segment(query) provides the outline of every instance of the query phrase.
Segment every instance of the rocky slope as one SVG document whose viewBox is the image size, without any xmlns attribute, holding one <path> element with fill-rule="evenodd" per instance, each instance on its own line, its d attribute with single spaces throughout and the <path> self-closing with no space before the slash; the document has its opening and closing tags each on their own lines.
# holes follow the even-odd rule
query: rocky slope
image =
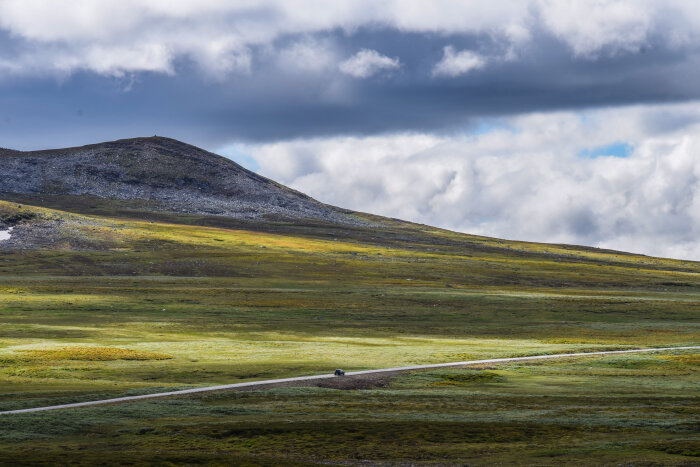
<svg viewBox="0 0 700 467">
<path fill-rule="evenodd" d="M 161 137 L 128 139 L 73 148 L 24 152 L 0 148 L 0 199 L 14 195 L 69 196 L 94 196 L 107 199 L 145 201 L 151 210 L 202 215 L 213 215 L 255 220 L 288 220 L 311 219 L 344 224 L 363 223 L 348 211 L 323 204 L 305 195 L 258 175 L 223 157 L 175 140 Z"/>
</svg>

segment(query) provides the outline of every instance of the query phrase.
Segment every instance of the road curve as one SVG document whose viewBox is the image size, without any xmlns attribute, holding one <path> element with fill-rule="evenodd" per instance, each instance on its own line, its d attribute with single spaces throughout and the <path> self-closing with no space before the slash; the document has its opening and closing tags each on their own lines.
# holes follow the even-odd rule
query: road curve
<svg viewBox="0 0 700 467">
<path fill-rule="evenodd" d="M 151 394 L 140 395 L 76 403 L 5 411 L 0 412 L 0 415 L 18 414 L 63 409 L 74 408 L 115 403 L 136 401 L 140 400 L 184 395 L 215 391 L 244 388 L 254 386 L 263 386 L 284 383 L 336 378 L 333 374 L 318 375 L 257 381 L 205 387 Z M 683 347 L 650 348 L 629 350 L 555 354 L 520 357 L 490 359 L 422 365 L 347 372 L 344 376 L 350 376 L 385 373 L 448 367 L 457 367 L 469 365 L 525 361 L 572 357 L 633 353 L 700 349 L 700 345 Z"/>
</svg>

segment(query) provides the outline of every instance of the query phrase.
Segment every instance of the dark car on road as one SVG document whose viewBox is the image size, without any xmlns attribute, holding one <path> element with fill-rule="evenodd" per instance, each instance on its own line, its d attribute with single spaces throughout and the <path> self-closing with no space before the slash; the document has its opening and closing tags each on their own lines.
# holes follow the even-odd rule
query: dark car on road
<svg viewBox="0 0 700 467">
<path fill-rule="evenodd" d="M 345 371 L 341 369 L 337 369 L 334 371 L 334 375 L 337 376 L 343 376 L 345 375 Z"/>
</svg>

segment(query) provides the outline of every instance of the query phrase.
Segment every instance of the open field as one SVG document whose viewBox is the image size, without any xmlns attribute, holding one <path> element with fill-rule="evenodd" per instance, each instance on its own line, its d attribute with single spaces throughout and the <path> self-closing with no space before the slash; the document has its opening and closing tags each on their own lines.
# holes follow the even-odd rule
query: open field
<svg viewBox="0 0 700 467">
<path fill-rule="evenodd" d="M 369 384 L 403 373 L 409 372 L 456 368 L 467 368 L 480 366 L 535 362 L 552 359 L 568 359 L 585 357 L 620 356 L 627 354 L 675 352 L 694 350 L 700 350 L 700 346 L 691 346 L 687 347 L 661 347 L 641 349 L 611 350 L 588 352 L 549 354 L 520 357 L 514 357 L 428 364 L 363 370 L 346 372 L 341 370 L 313 375 L 304 375 L 287 378 L 249 381 L 245 382 L 210 386 L 202 386 L 163 392 L 154 392 L 136 395 L 129 395 L 116 398 L 94 400 L 55 405 L 0 411 L 0 415 L 13 415 L 58 410 L 66 410 L 91 406 L 126 403 L 151 399 L 173 398 L 213 392 L 245 390 L 262 390 L 280 387 L 303 386 L 316 386 L 337 389 L 355 389 L 364 388 Z M 155 354 L 97 347 L 81 348 L 78 353 L 81 357 L 87 354 L 99 353 L 105 359 L 118 359 L 117 355 L 124 355 L 124 359 L 148 359 L 145 355 L 155 355 L 154 359 L 171 358 L 162 354 Z M 74 348 L 65 348 L 60 350 L 36 351 L 40 352 L 63 353 L 70 352 L 71 358 L 75 355 Z"/>
<path fill-rule="evenodd" d="M 631 355 L 488 366 L 479 368 L 430 370 L 377 380 L 360 388 L 342 390 L 322 387 L 289 387 L 258 391 L 216 393 L 191 397 L 4 417 L 0 438 L 0 453 L 16 465 L 44 463 L 48 465 L 71 461 L 73 465 L 132 463 L 187 463 L 267 465 L 307 465 L 321 460 L 342 463 L 456 463 L 481 464 L 592 465 L 630 463 L 637 465 L 695 465 L 699 455 L 697 388 L 700 357 L 697 353 L 679 351 L 675 354 Z"/>
<path fill-rule="evenodd" d="M 352 370 L 547 353 L 699 344 L 700 264 L 670 260 L 585 248 L 516 242 L 465 235 L 366 216 L 376 228 L 323 225 L 250 224 L 225 219 L 159 215 L 157 219 L 109 215 L 109 205 L 96 217 L 0 202 L 0 218 L 24 215 L 32 248 L 0 248 L 0 409 L 6 410 L 189 387 L 326 372 L 338 367 Z M 545 463 L 647 459 L 665 463 L 690 463 L 697 448 L 697 355 L 686 352 L 681 355 L 648 355 L 526 365 L 509 365 L 487 370 L 443 370 L 396 377 L 381 388 L 345 391 L 320 388 L 289 388 L 89 409 L 63 414 L 21 416 L 0 426 L 0 458 L 27 459 L 38 447 L 49 464 L 86 447 L 85 465 L 105 451 L 121 451 L 125 459 L 182 462 L 216 459 L 217 452 L 261 463 L 295 459 L 302 463 L 325 458 L 344 461 L 510 462 Z M 45 227 L 45 235 L 31 237 L 30 226 Z M 25 235 L 16 227 L 12 237 Z"/>
</svg>

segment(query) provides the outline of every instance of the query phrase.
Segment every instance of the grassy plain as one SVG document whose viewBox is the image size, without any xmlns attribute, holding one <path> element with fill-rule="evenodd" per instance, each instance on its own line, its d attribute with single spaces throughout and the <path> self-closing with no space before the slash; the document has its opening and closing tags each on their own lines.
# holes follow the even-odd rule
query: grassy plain
<svg viewBox="0 0 700 467">
<path fill-rule="evenodd" d="M 71 200 L 71 213 L 0 201 L 0 220 L 21 214 L 30 223 L 54 225 L 44 246 L 0 250 L 0 410 L 204 385 L 328 372 L 338 367 L 348 370 L 506 356 L 636 347 L 696 345 L 699 341 L 700 263 L 661 259 L 589 248 L 517 242 L 472 236 L 367 216 L 371 227 L 343 227 L 321 224 L 254 224 L 227 219 L 140 213 Z M 0 419 L 0 461 L 29 462 L 31 452 L 41 452 L 48 465 L 84 450 L 85 465 L 111 451 L 132 462 L 195 462 L 222 459 L 256 463 L 336 461 L 515 462 L 539 464 L 631 460 L 680 464 L 697 459 L 697 354 L 679 358 L 661 354 L 506 366 L 479 372 L 460 370 L 417 373 L 396 378 L 382 388 L 346 391 L 318 388 L 284 388 Z"/>
<path fill-rule="evenodd" d="M 14 465 L 195 464 L 220 465 L 310 465 L 318 463 L 493 465 L 696 465 L 700 450 L 697 396 L 700 355 L 679 351 L 669 355 L 630 355 L 475 368 L 423 371 L 397 376 L 375 388 L 341 390 L 318 387 L 280 388 L 261 391 L 215 393 L 193 397 L 15 416 L 4 419 L 0 437 L 0 453 L 12 456 Z"/>
</svg>

